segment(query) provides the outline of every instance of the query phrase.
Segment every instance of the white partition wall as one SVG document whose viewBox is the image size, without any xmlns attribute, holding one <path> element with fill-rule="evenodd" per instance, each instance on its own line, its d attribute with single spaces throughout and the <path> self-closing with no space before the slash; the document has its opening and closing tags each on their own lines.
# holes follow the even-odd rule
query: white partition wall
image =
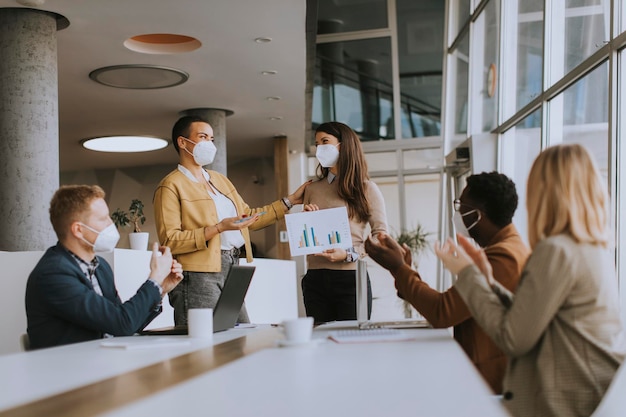
<svg viewBox="0 0 626 417">
<path fill-rule="evenodd" d="M 20 351 L 20 336 L 26 332 L 27 325 L 25 309 L 25 289 L 28 276 L 43 254 L 43 251 L 29 251 L 27 252 L 0 252 L 0 269 L 3 275 L 1 279 L 2 285 L 2 291 L 0 291 L 0 306 L 2 309 L 0 316 L 0 331 L 2 331 L 2 336 L 0 339 L 0 355 Z"/>
</svg>

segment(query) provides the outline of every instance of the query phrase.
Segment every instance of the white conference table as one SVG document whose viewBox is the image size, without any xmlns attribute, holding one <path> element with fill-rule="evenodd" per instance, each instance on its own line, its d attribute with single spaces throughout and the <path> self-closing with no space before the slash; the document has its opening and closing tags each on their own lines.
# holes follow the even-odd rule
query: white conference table
<svg viewBox="0 0 626 417">
<path fill-rule="evenodd" d="M 32 352 L 0 356 L 0 416 L 43 415 L 170 416 L 180 414 L 191 416 L 352 416 L 508 416 L 507 412 L 491 394 L 481 377 L 447 330 L 419 329 L 408 330 L 415 339 L 408 341 L 340 344 L 327 339 L 329 327 L 315 329 L 313 337 L 321 342 L 302 347 L 278 347 L 276 341 L 282 337 L 278 329 L 261 326 L 253 329 L 235 329 L 216 334 L 213 343 L 190 341 L 188 345 L 131 349 L 105 348 L 95 341 Z"/>
</svg>

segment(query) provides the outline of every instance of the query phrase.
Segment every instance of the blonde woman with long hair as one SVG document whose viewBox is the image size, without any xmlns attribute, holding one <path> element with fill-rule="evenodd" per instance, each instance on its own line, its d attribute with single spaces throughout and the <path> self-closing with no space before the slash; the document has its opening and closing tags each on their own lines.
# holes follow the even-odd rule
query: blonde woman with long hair
<svg viewBox="0 0 626 417">
<path fill-rule="evenodd" d="M 618 293 L 608 222 L 609 199 L 604 182 L 593 160 L 585 148 L 577 144 L 548 147 L 536 159 L 529 174 L 527 189 L 528 232 L 532 253 L 524 269 L 515 296 L 493 280 L 490 267 L 483 252 L 460 236 L 458 246 L 450 239 L 435 251 L 447 269 L 458 276 L 455 287 L 468 306 L 474 318 L 509 358 L 504 384 L 504 403 L 514 416 L 589 416 L 596 409 L 626 353 L 623 329 L 619 314 Z"/>
</svg>

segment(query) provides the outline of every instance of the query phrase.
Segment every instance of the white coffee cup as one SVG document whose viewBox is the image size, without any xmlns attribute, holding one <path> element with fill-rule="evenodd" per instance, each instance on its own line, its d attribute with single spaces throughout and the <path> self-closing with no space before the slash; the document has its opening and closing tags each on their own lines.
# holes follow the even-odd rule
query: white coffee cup
<svg viewBox="0 0 626 417">
<path fill-rule="evenodd" d="M 301 318 L 286 320 L 282 322 L 283 331 L 287 341 L 291 343 L 305 343 L 311 340 L 313 325 L 313 317 L 301 317 Z"/>
<path fill-rule="evenodd" d="M 188 333 L 191 338 L 211 339 L 213 336 L 213 309 L 209 308 L 196 308 L 188 310 Z"/>
</svg>

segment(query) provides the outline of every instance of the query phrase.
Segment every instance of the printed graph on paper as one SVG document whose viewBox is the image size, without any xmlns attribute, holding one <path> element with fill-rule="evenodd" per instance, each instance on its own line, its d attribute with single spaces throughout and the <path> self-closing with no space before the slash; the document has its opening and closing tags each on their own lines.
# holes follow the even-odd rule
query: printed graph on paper
<svg viewBox="0 0 626 417">
<path fill-rule="evenodd" d="M 341 248 L 346 249 L 353 246 L 351 238 L 350 227 L 346 207 L 334 208 L 315 211 L 308 211 L 286 215 L 285 219 L 289 240 L 291 255 L 294 256 L 318 253 L 331 248 Z"/>
</svg>

